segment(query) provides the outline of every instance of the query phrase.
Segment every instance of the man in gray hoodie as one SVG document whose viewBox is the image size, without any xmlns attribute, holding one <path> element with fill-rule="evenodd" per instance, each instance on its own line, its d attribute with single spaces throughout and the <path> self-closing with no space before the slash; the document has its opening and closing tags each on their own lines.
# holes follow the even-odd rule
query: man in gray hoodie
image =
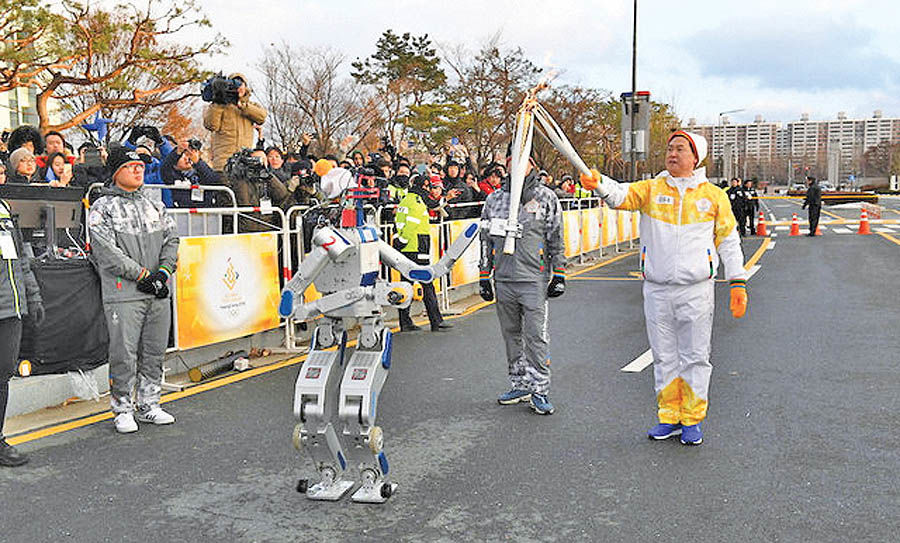
<svg viewBox="0 0 900 543">
<path fill-rule="evenodd" d="M 167 282 L 175 270 L 178 242 L 175 222 L 162 203 L 149 197 L 142 191 L 144 164 L 136 153 L 125 148 L 113 148 L 106 164 L 112 175 L 112 186 L 106 188 L 90 210 L 89 223 L 93 254 L 100 272 L 104 309 L 110 336 L 109 357 L 111 385 L 111 408 L 116 415 L 115 426 L 120 433 L 136 432 L 138 428 L 134 415 L 136 406 L 138 420 L 155 424 L 172 424 L 176 419 L 160 407 L 162 365 L 168 341 L 171 311 Z M 131 397 L 136 387 L 136 403 Z"/>
<path fill-rule="evenodd" d="M 551 415 L 555 409 L 549 400 L 550 373 L 547 299 L 563 295 L 565 288 L 565 261 L 562 230 L 562 211 L 556 194 L 548 187 L 540 183 L 530 160 L 523 186 L 518 217 L 522 228 L 522 237 L 517 239 L 514 254 L 503 254 L 504 235 L 491 235 L 490 223 L 496 219 L 505 221 L 509 215 L 510 197 L 509 181 L 499 190 L 491 193 L 485 202 L 482 214 L 480 276 L 481 297 L 487 301 L 494 299 L 491 275 L 496 286 L 497 311 L 508 360 L 508 373 L 512 388 L 497 399 L 502 406 L 528 401 L 537 414 Z"/>
</svg>

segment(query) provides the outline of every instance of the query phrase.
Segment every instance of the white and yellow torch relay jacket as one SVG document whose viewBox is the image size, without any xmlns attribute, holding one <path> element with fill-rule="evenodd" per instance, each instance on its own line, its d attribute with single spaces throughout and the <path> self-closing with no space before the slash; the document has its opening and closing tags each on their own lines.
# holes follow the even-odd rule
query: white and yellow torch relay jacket
<svg viewBox="0 0 900 543">
<path fill-rule="evenodd" d="M 703 169 L 698 169 L 690 178 L 673 178 L 665 171 L 655 178 L 628 184 L 621 184 L 603 175 L 600 191 L 611 208 L 640 212 L 641 268 L 645 280 L 660 284 L 687 285 L 715 278 L 720 259 L 724 263 L 726 280 L 747 279 L 747 273 L 743 266 L 743 255 L 735 220 L 726 192 L 707 181 Z"/>
</svg>

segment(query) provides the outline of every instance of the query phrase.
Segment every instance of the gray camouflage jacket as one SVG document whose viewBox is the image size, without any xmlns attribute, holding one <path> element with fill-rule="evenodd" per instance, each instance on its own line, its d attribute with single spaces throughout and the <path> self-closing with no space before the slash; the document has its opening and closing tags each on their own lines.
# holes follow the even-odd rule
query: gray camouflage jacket
<svg viewBox="0 0 900 543">
<path fill-rule="evenodd" d="M 3 255 L 0 248 L 0 319 L 21 318 L 29 313 L 29 304 L 42 302 L 39 287 L 30 266 L 30 258 L 25 255 L 24 248 L 20 234 L 14 222 L 9 208 L 6 203 L 0 200 L 0 230 L 9 232 L 12 237 L 15 246 L 16 258 L 7 258 L 13 255 Z"/>
<path fill-rule="evenodd" d="M 140 300 L 154 297 L 137 290 L 137 281 L 144 269 L 151 273 L 163 268 L 171 274 L 175 271 L 179 241 L 174 220 L 166 211 L 165 205 L 148 197 L 142 187 L 132 193 L 115 186 L 104 188 L 101 197 L 91 207 L 89 216 L 90 236 L 94 258 L 99 270 L 104 303 Z"/>
<path fill-rule="evenodd" d="M 518 219 L 523 228 L 523 237 L 516 240 L 516 249 L 513 255 L 503 255 L 504 237 L 490 235 L 490 221 L 495 218 L 506 219 L 509 213 L 510 193 L 507 186 L 490 194 L 485 201 L 482 214 L 480 273 L 480 277 L 485 278 L 493 272 L 494 279 L 500 281 L 547 281 L 554 270 L 564 270 L 565 264 L 562 229 L 562 213 L 558 198 L 552 190 L 539 182 L 535 171 L 525 178 Z"/>
</svg>

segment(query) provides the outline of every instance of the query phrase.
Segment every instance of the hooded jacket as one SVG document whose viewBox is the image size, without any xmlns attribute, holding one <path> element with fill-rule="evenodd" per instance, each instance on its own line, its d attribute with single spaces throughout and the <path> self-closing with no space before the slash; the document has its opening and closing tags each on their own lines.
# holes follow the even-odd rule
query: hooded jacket
<svg viewBox="0 0 900 543">
<path fill-rule="evenodd" d="M 490 235 L 490 223 L 492 219 L 507 219 L 509 215 L 510 198 L 509 183 L 504 183 L 502 190 L 496 190 L 486 198 L 482 214 L 480 273 L 480 278 L 488 278 L 492 273 L 496 281 L 548 281 L 552 271 L 565 271 L 565 258 L 563 244 L 561 206 L 555 193 L 548 187 L 539 182 L 537 172 L 533 170 L 524 180 L 518 217 L 523 230 L 522 237 L 516 240 L 515 252 L 510 256 L 503 253 L 504 236 Z"/>
<path fill-rule="evenodd" d="M 216 170 L 223 170 L 228 159 L 231 155 L 243 148 L 253 148 L 255 141 L 254 124 L 264 124 L 267 114 L 266 108 L 249 100 L 250 92 L 238 100 L 238 104 L 222 104 L 210 103 L 204 111 L 203 118 L 204 127 L 211 132 L 211 145 L 212 167 Z M 246 83 L 247 79 L 240 73 L 233 73 L 228 78 L 240 78 Z"/>
<path fill-rule="evenodd" d="M 13 255 L 4 255 L 0 247 L 0 319 L 14 318 L 21 318 L 29 313 L 29 304 L 42 302 L 39 287 L 30 266 L 30 259 L 25 256 L 22 240 L 12 218 L 10 209 L 4 201 L 0 200 L 0 235 L 6 235 L 1 232 L 7 232 L 11 235 L 16 251 L 16 258 L 8 258 Z"/>
<path fill-rule="evenodd" d="M 171 274 L 175 272 L 179 240 L 174 219 L 168 214 L 162 202 L 150 198 L 141 187 L 132 193 L 113 185 L 102 190 L 101 196 L 91 207 L 88 218 L 93 255 L 99 271 L 104 303 L 143 300 L 154 296 L 137 291 L 137 281 L 144 269 L 153 274 L 160 269 L 164 269 Z"/>
</svg>

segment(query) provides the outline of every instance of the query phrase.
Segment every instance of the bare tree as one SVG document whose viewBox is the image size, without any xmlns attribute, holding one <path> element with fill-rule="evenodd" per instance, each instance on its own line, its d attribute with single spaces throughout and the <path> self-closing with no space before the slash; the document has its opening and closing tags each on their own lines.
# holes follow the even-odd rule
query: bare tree
<svg viewBox="0 0 900 543">
<path fill-rule="evenodd" d="M 502 152 L 513 133 L 516 112 L 527 90 L 536 84 L 540 69 L 527 59 L 520 47 L 512 50 L 503 48 L 499 34 L 490 39 L 474 57 L 467 50 L 458 47 L 452 50 L 445 50 L 444 60 L 450 66 L 454 81 L 445 92 L 446 101 L 462 106 L 465 113 L 458 124 L 456 134 L 468 148 L 473 159 L 480 164 L 488 163 L 498 154 Z"/>
<path fill-rule="evenodd" d="M 264 102 L 270 113 L 273 131 L 286 149 L 299 146 L 303 132 L 313 133 L 316 150 L 321 154 L 350 150 L 380 124 L 377 104 L 362 86 L 341 74 L 345 59 L 343 54 L 329 48 L 294 48 L 286 43 L 266 50 L 259 66 L 264 79 Z"/>
</svg>

